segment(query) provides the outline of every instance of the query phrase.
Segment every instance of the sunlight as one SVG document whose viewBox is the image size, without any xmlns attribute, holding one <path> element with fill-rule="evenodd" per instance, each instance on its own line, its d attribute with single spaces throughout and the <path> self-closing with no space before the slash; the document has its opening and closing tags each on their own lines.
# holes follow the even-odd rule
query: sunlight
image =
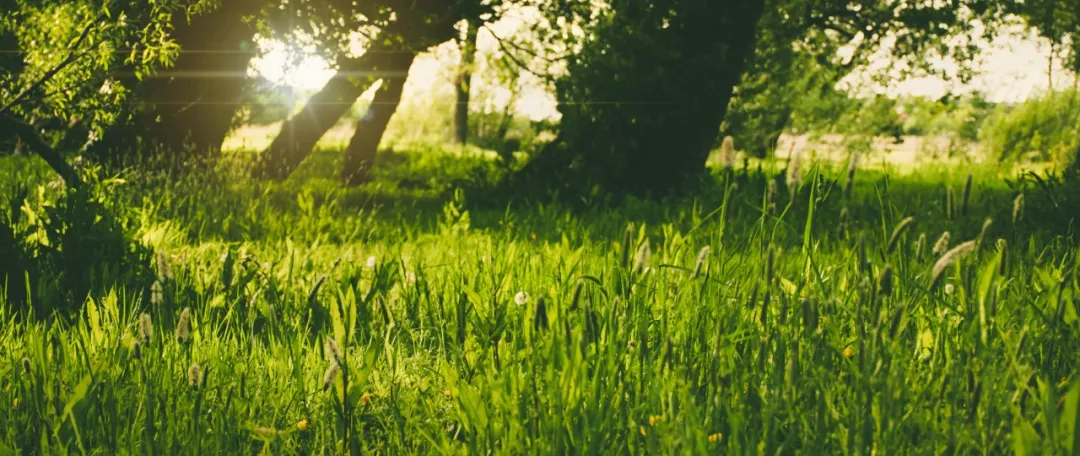
<svg viewBox="0 0 1080 456">
<path fill-rule="evenodd" d="M 316 90 L 322 87 L 332 76 L 334 72 L 322 58 L 300 49 L 291 48 L 281 41 L 268 40 L 259 44 L 265 51 L 264 55 L 256 58 L 252 64 L 252 72 L 265 78 L 273 83 L 287 86 L 303 90 Z"/>
</svg>

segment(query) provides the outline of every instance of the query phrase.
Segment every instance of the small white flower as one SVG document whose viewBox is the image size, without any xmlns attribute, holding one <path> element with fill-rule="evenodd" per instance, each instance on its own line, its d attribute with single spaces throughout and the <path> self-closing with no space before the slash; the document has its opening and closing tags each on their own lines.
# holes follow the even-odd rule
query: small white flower
<svg viewBox="0 0 1080 456">
<path fill-rule="evenodd" d="M 366 260 L 366 266 L 371 269 L 375 269 L 377 262 L 377 260 L 375 256 L 369 256 Z"/>
<path fill-rule="evenodd" d="M 946 284 L 944 290 L 947 295 L 952 295 L 954 291 L 954 287 L 953 284 Z"/>
<path fill-rule="evenodd" d="M 524 291 L 519 291 L 514 297 L 515 303 L 520 306 L 526 305 L 529 301 L 529 295 Z"/>
</svg>

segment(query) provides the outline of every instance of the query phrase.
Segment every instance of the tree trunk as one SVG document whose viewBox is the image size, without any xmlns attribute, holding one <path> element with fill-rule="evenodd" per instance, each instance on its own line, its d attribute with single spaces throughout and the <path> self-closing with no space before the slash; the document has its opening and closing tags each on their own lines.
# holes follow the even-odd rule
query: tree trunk
<svg viewBox="0 0 1080 456">
<path fill-rule="evenodd" d="M 611 190 L 645 195 L 666 193 L 705 172 L 705 163 L 726 112 L 733 90 L 741 77 L 747 56 L 753 52 L 758 21 L 764 9 L 764 0 L 697 0 L 684 2 L 671 20 L 657 17 L 647 4 L 626 0 L 613 7 L 612 24 L 604 25 L 569 70 L 570 76 L 560 89 L 563 117 L 559 139 L 540 155 L 550 155 L 530 163 L 522 172 L 549 181 L 557 174 L 573 168 L 584 174 L 584 180 Z M 574 177 L 561 182 L 582 182 Z M 639 24 L 632 33 L 628 24 Z"/>
<path fill-rule="evenodd" d="M 62 155 L 50 146 L 44 140 L 33 127 L 24 121 L 6 113 L 0 112 L 0 131 L 9 132 L 20 139 L 32 152 L 43 158 L 46 162 L 64 181 L 70 188 L 79 188 L 83 184 L 78 174 L 64 159 Z"/>
<path fill-rule="evenodd" d="M 376 159 L 378 146 L 389 122 L 400 102 L 409 69 L 416 56 L 415 52 L 392 53 L 391 73 L 382 78 L 382 82 L 364 116 L 357 122 L 354 133 L 345 151 L 342 176 L 347 185 L 353 186 L 368 182 Z"/>
<path fill-rule="evenodd" d="M 181 162 L 191 159 L 201 160 L 216 158 L 226 136 L 233 126 L 234 116 L 247 95 L 249 84 L 247 70 L 256 52 L 253 40 L 256 32 L 256 24 L 244 18 L 257 14 L 266 2 L 261 0 L 235 0 L 221 3 L 219 7 L 207 13 L 192 17 L 189 24 L 183 16 L 177 18 L 173 37 L 181 50 L 174 65 L 141 82 L 130 74 L 119 74 L 116 79 L 133 91 L 131 98 L 138 106 L 128 121 L 119 123 L 108 130 L 100 141 L 88 150 L 94 158 L 119 162 L 145 158 L 146 149 L 167 152 L 168 161 Z"/>
<path fill-rule="evenodd" d="M 455 116 L 456 138 L 457 142 L 463 145 L 467 143 L 469 130 L 468 119 L 470 92 L 473 76 L 473 67 L 475 60 L 478 26 L 470 21 L 467 25 L 468 29 L 464 41 L 460 44 L 462 56 L 456 87 L 457 91 L 457 101 L 455 105 Z"/>
<path fill-rule="evenodd" d="M 277 179 L 285 179 L 313 149 L 318 140 L 349 110 L 360 96 L 377 80 L 376 74 L 381 69 L 386 72 L 388 57 L 393 55 L 380 46 L 366 52 L 358 58 L 345 61 L 328 83 L 307 102 L 303 110 L 285 122 L 280 132 L 271 145 L 263 152 L 256 170 L 257 176 Z"/>
</svg>

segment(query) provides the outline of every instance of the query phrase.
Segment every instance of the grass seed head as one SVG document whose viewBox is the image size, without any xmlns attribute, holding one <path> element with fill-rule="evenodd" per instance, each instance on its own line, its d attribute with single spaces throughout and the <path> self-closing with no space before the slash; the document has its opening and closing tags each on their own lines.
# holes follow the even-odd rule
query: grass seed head
<svg viewBox="0 0 1080 456">
<path fill-rule="evenodd" d="M 1012 220 L 1014 224 L 1021 220 L 1023 216 L 1024 208 L 1024 196 L 1022 192 L 1016 196 L 1013 203 Z"/>
<path fill-rule="evenodd" d="M 187 377 L 189 385 L 194 389 L 199 389 L 202 385 L 203 378 L 202 371 L 200 367 L 197 363 L 193 363 L 189 368 L 187 372 Z"/>
<path fill-rule="evenodd" d="M 153 329 L 152 322 L 150 316 L 146 313 L 142 313 L 139 318 L 139 326 L 140 336 L 142 343 L 148 343 L 152 340 Z"/>
<path fill-rule="evenodd" d="M 850 158 L 847 174 L 847 179 L 845 185 L 844 194 L 845 200 L 850 201 L 852 200 L 854 183 L 859 159 L 860 156 L 858 152 L 853 152 Z"/>
<path fill-rule="evenodd" d="M 323 381 L 323 390 L 325 391 L 329 389 L 340 369 L 340 366 L 336 363 L 330 363 L 330 364 L 324 374 Z"/>
<path fill-rule="evenodd" d="M 141 349 L 142 343 L 139 341 L 135 341 L 132 348 L 132 355 L 133 359 L 137 360 L 141 359 Z"/>
<path fill-rule="evenodd" d="M 335 339 L 331 337 L 328 337 L 325 342 L 325 350 L 327 358 L 332 364 L 340 364 L 344 361 L 340 347 Z"/>
<path fill-rule="evenodd" d="M 1008 247 L 1006 239 L 998 239 L 997 243 L 1000 253 L 1000 259 L 998 271 L 999 275 L 1003 277 L 1007 276 L 1008 268 Z"/>
<path fill-rule="evenodd" d="M 935 244 L 932 251 L 933 255 L 942 255 L 949 249 L 950 233 L 946 230 L 941 236 Z"/>
<path fill-rule="evenodd" d="M 160 307 L 164 301 L 164 296 L 163 287 L 160 280 L 156 280 L 151 286 L 151 292 L 150 301 L 152 306 L 156 307 Z"/>
<path fill-rule="evenodd" d="M 534 316 L 534 329 L 546 329 L 549 327 L 549 323 L 546 308 L 546 304 L 544 298 L 538 298 Z"/>
<path fill-rule="evenodd" d="M 699 252 L 695 265 L 693 276 L 696 278 L 700 276 L 703 271 L 709 255 L 711 248 L 710 246 L 704 246 Z"/>
<path fill-rule="evenodd" d="M 571 302 L 569 309 L 572 311 L 577 309 L 580 303 L 581 298 L 583 293 L 584 285 L 584 281 L 579 279 L 577 282 L 573 291 Z"/>
<path fill-rule="evenodd" d="M 622 252 L 621 265 L 624 269 L 629 267 L 631 245 L 633 241 L 634 234 L 632 225 L 628 225 L 625 231 L 622 246 Z"/>
<path fill-rule="evenodd" d="M 725 169 L 733 168 L 735 163 L 735 153 L 734 138 L 730 135 L 724 137 L 721 146 L 721 153 L 720 158 L 722 167 Z"/>
<path fill-rule="evenodd" d="M 934 264 L 931 274 L 930 289 L 934 288 L 945 270 L 958 259 L 975 249 L 976 245 L 976 241 L 968 241 L 958 245 L 947 252 Z"/>
<path fill-rule="evenodd" d="M 165 281 L 173 279 L 173 271 L 170 263 L 168 260 L 167 256 L 164 252 L 159 250 L 156 255 L 157 263 L 157 272 L 159 281 Z"/>
<path fill-rule="evenodd" d="M 886 249 L 887 253 L 892 253 L 895 249 L 901 236 L 912 226 L 915 220 L 915 219 L 912 215 L 901 220 L 895 228 L 891 235 Z"/>
<path fill-rule="evenodd" d="M 651 250 L 649 241 L 646 239 L 641 245 L 638 250 L 635 262 L 635 270 L 638 274 L 643 273 L 648 266 L 651 255 Z"/>
<path fill-rule="evenodd" d="M 914 252 L 916 257 L 921 259 L 926 243 L 926 234 L 921 232 L 915 243 L 914 248 Z"/>
<path fill-rule="evenodd" d="M 892 294 L 893 284 L 893 269 L 891 265 L 886 265 L 883 271 L 879 281 L 879 291 L 882 295 L 886 296 L 890 296 Z"/>
<path fill-rule="evenodd" d="M 190 341 L 190 310 L 186 306 L 181 312 L 175 332 L 175 336 L 177 341 L 182 344 L 185 344 Z"/>
<path fill-rule="evenodd" d="M 992 219 L 988 217 L 984 222 L 981 229 L 980 233 L 977 239 L 977 243 L 981 246 L 986 235 L 993 222 Z"/>
</svg>

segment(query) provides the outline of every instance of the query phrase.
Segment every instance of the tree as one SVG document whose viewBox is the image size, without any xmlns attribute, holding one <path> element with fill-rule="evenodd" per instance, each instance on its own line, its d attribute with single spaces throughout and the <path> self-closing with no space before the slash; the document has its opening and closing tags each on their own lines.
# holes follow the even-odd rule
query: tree
<svg viewBox="0 0 1080 456">
<path fill-rule="evenodd" d="M 455 134 L 457 142 L 463 145 L 467 143 L 469 130 L 469 112 L 470 90 L 472 86 L 473 74 L 473 69 L 476 53 L 476 44 L 478 33 L 478 25 L 466 20 L 465 24 L 466 30 L 465 36 L 460 41 L 461 61 L 456 85 L 455 124 Z"/>
<path fill-rule="evenodd" d="M 387 0 L 367 17 L 380 17 L 379 21 L 371 21 L 370 25 L 378 25 L 378 34 L 369 38 L 369 48 L 358 58 L 342 58 L 337 72 L 324 88 L 314 95 L 300 114 L 287 121 L 278 136 L 261 156 L 255 171 L 256 175 L 278 179 L 286 178 L 311 151 L 317 142 L 341 117 L 355 101 L 385 73 L 391 75 L 407 74 L 409 66 L 417 53 L 453 38 L 456 33 L 455 24 L 462 20 L 478 20 L 483 15 L 491 16 L 493 7 L 476 0 L 444 0 L 420 3 L 409 0 Z M 370 124 L 362 124 L 350 142 L 348 155 L 342 175 L 348 183 L 360 183 L 366 180 L 379 141 L 393 111 L 388 113 L 378 108 Z M 398 83 L 391 78 L 389 82 L 384 79 L 386 107 L 396 107 L 401 96 L 393 88 Z"/>
<path fill-rule="evenodd" d="M 522 177 L 549 180 L 555 175 L 578 174 L 580 178 L 562 178 L 557 181 L 588 182 L 613 190 L 645 194 L 665 193 L 704 173 L 706 160 L 726 113 L 736 86 L 742 79 L 748 56 L 753 53 L 760 32 L 758 23 L 765 11 L 781 2 L 790 6 L 786 12 L 802 24 L 801 35 L 831 29 L 874 44 L 889 36 L 895 38 L 893 57 L 906 56 L 917 63 L 943 42 L 942 37 L 974 33 L 968 21 L 998 11 L 997 3 L 984 0 L 915 3 L 878 0 L 832 0 L 816 2 L 801 0 L 758 0 L 736 1 L 670 0 L 647 2 L 611 0 L 606 8 L 570 7 L 568 11 L 589 27 L 578 51 L 568 59 L 569 75 L 558 82 L 557 91 L 563 116 L 559 138 L 525 167 Z M 566 11 L 551 7 L 550 21 L 566 21 Z"/>
</svg>

